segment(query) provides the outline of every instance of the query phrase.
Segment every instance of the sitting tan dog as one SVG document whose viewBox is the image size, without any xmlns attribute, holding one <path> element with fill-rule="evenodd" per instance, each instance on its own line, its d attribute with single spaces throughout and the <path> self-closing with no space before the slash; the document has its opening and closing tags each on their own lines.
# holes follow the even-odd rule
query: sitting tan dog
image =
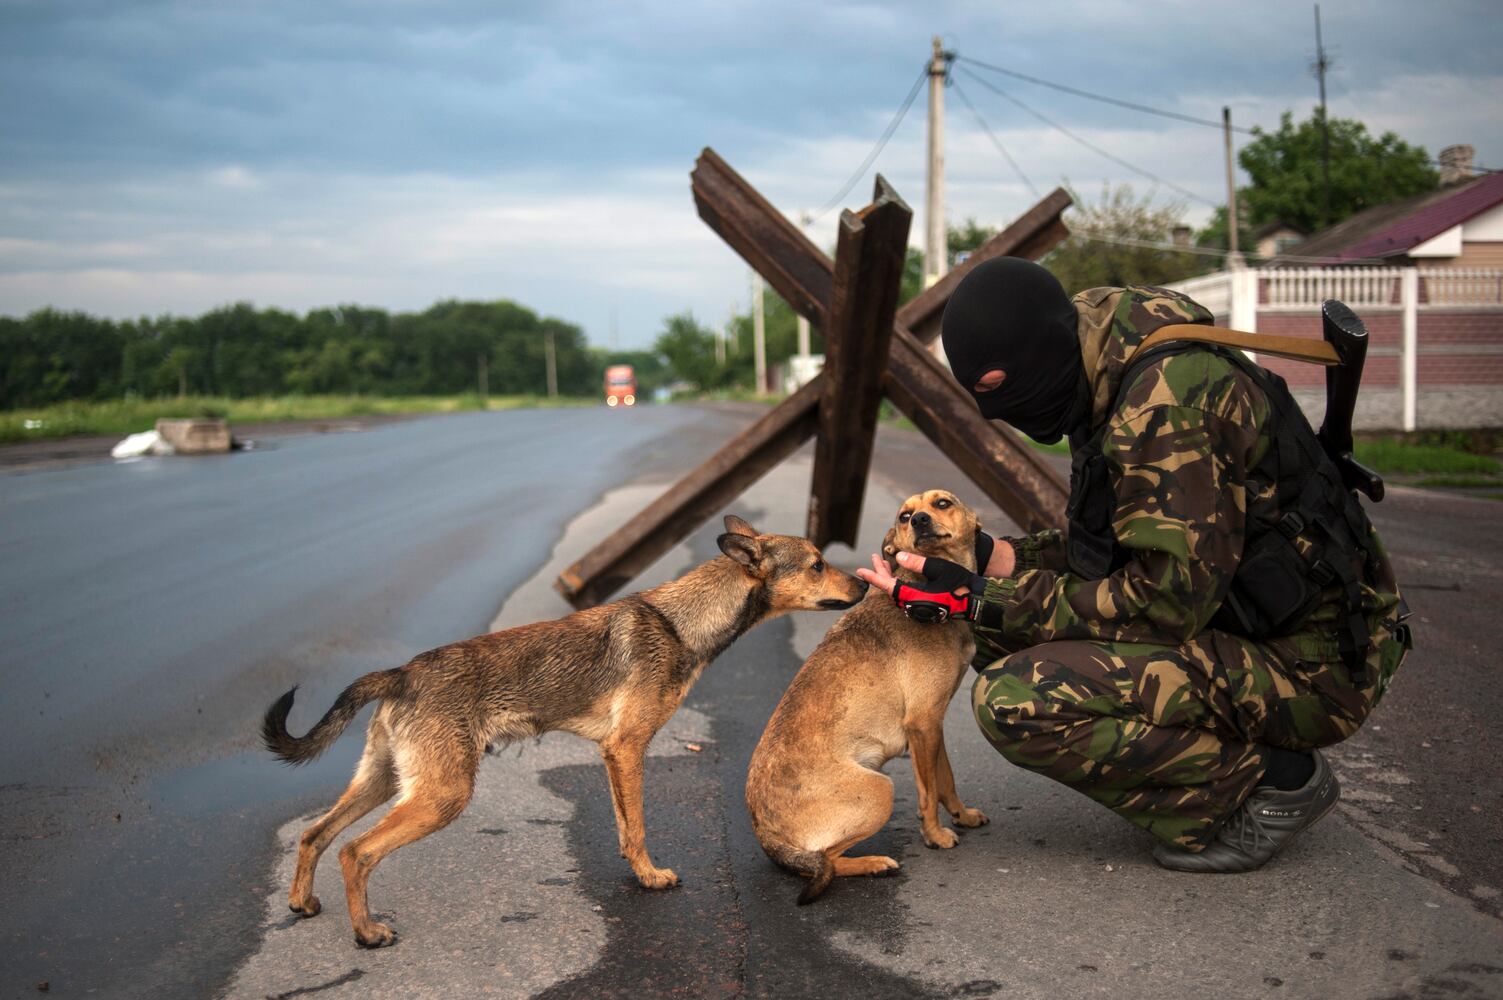
<svg viewBox="0 0 1503 1000">
<path fill-rule="evenodd" d="M 940 824 L 936 806 L 941 801 L 959 826 L 976 827 L 988 821 L 980 811 L 965 807 L 958 796 L 943 740 L 942 719 L 975 651 L 968 622 L 925 624 L 909 620 L 888 595 L 873 588 L 861 603 L 837 622 L 801 668 L 775 711 L 751 759 L 746 795 L 754 831 L 768 856 L 787 869 L 812 878 L 797 901 L 806 905 L 823 893 L 835 875 L 871 875 L 899 868 L 898 862 L 887 856 L 843 857 L 845 850 L 880 831 L 892 814 L 893 782 L 880 771 L 887 761 L 911 749 L 922 836 L 930 848 L 951 848 L 959 842 L 956 833 Z M 948 491 L 931 490 L 907 499 L 883 542 L 883 554 L 891 563 L 899 548 L 975 567 L 976 516 Z M 892 563 L 900 579 L 920 579 Z"/>
</svg>

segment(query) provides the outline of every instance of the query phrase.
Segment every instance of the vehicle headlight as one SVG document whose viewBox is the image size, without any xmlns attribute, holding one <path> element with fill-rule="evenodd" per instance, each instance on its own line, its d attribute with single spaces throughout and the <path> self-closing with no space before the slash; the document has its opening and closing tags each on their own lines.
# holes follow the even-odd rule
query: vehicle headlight
<svg viewBox="0 0 1503 1000">
<path fill-rule="evenodd" d="M 633 394 L 627 394 L 624 398 L 625 405 L 630 406 L 634 405 L 636 399 Z"/>
<path fill-rule="evenodd" d="M 608 396 L 606 401 L 608 406 L 613 407 L 617 405 L 618 401 L 615 396 Z"/>
</svg>

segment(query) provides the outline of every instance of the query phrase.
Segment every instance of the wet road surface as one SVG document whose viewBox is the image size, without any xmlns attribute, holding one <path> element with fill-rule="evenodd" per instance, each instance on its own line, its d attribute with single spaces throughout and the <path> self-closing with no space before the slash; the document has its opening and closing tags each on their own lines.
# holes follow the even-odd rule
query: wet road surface
<svg viewBox="0 0 1503 1000">
<path fill-rule="evenodd" d="M 332 854 L 318 873 L 325 914 L 299 922 L 284 907 L 295 835 L 342 788 L 360 744 L 359 724 L 313 767 L 291 772 L 254 750 L 255 725 L 267 702 L 293 683 L 303 684 L 291 728 L 301 732 L 355 675 L 490 627 L 563 613 L 550 584 L 556 572 L 750 418 L 745 413 L 652 407 L 629 414 L 590 410 L 445 416 L 346 436 L 289 439 L 250 455 L 86 466 L 0 477 L 0 605 L 7 642 L 0 654 L 1 805 L 0 994 L 122 996 L 814 996 L 1061 996 L 1204 995 L 1348 996 L 1503 995 L 1503 933 L 1497 920 L 1499 789 L 1494 725 L 1500 700 L 1482 644 L 1503 588 L 1495 503 L 1400 490 L 1374 514 L 1413 589 L 1421 644 L 1368 729 L 1336 754 L 1346 793 L 1342 809 L 1265 872 L 1228 880 L 1166 875 L 1152 866 L 1143 837 L 1088 802 L 1003 764 L 977 734 L 961 695 L 946 727 L 962 795 L 993 818 L 952 852 L 927 851 L 917 838 L 907 761 L 892 762 L 899 798 L 893 821 L 870 845 L 905 865 L 888 879 L 842 881 L 815 907 L 793 908 L 799 882 L 769 864 L 751 835 L 740 793 L 749 754 L 782 689 L 834 616 L 806 615 L 762 625 L 713 664 L 653 748 L 646 779 L 648 846 L 685 880 L 678 891 L 643 893 L 617 855 L 605 777 L 592 745 L 558 733 L 486 758 L 475 803 L 451 828 L 390 858 L 372 881 L 372 907 L 396 922 L 400 945 L 374 953 L 353 947 Z M 965 484 L 918 436 L 883 430 L 861 537 L 874 544 L 900 498 L 923 486 Z M 767 530 L 798 531 L 809 477 L 805 455 L 771 474 L 733 508 Z M 642 575 L 643 584 L 665 579 L 715 552 L 709 525 Z M 835 546 L 831 558 L 851 566 L 859 556 Z M 989 528 L 1006 523 L 982 505 Z"/>
</svg>

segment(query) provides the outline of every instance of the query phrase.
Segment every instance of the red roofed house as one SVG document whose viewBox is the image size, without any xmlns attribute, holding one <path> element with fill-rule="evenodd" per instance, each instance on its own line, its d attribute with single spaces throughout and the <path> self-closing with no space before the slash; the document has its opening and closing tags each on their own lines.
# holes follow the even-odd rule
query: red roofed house
<svg viewBox="0 0 1503 1000">
<path fill-rule="evenodd" d="M 1217 322 L 1243 330 L 1320 337 L 1319 305 L 1326 298 L 1340 298 L 1364 319 L 1371 336 L 1357 423 L 1367 429 L 1503 427 L 1503 172 L 1471 177 L 1471 148 L 1452 146 L 1442 151 L 1442 186 L 1435 191 L 1367 209 L 1291 247 L 1259 269 L 1236 268 L 1172 284 L 1217 313 Z M 1284 376 L 1316 423 L 1322 413 L 1324 373 L 1317 367 L 1270 358 L 1261 362 Z"/>
</svg>

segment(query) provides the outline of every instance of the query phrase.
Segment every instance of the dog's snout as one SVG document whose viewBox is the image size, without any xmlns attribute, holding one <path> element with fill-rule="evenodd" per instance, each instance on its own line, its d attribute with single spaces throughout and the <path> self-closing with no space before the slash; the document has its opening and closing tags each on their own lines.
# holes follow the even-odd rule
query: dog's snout
<svg viewBox="0 0 1503 1000">
<path fill-rule="evenodd" d="M 931 515 L 927 512 L 923 511 L 919 511 L 912 516 L 911 523 L 915 530 L 931 528 L 933 523 Z"/>
</svg>

